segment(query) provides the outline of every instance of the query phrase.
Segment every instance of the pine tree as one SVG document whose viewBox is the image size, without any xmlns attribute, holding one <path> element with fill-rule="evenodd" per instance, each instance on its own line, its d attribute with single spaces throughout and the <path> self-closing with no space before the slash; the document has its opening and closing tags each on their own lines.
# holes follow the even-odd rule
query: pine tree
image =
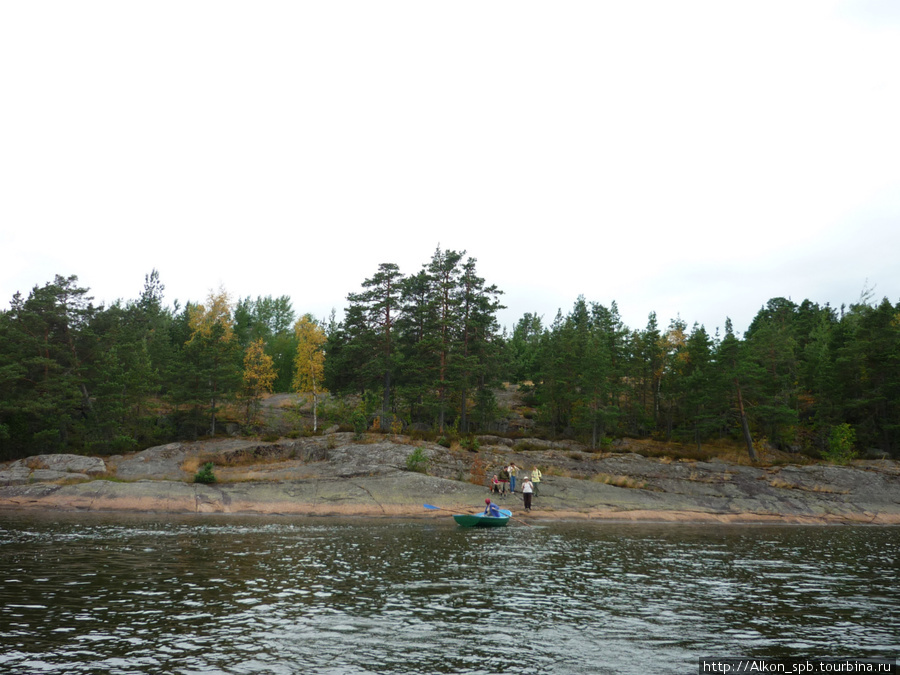
<svg viewBox="0 0 900 675">
<path fill-rule="evenodd" d="M 703 440 L 713 433 L 716 428 L 719 416 L 718 403 L 722 398 L 716 384 L 715 370 L 716 364 L 714 359 L 715 345 L 702 325 L 695 324 L 685 344 L 685 361 L 683 386 L 681 387 L 684 413 L 683 426 L 687 429 L 700 451 Z"/>
<path fill-rule="evenodd" d="M 542 318 L 535 314 L 525 313 L 517 323 L 507 344 L 509 353 L 509 371 L 506 375 L 511 381 L 519 383 L 527 381 L 533 382 L 536 378 L 536 359 L 541 337 L 543 331 Z"/>
<path fill-rule="evenodd" d="M 382 417 L 386 417 L 391 409 L 391 397 L 392 375 L 396 367 L 395 345 L 396 341 L 396 324 L 400 308 L 403 283 L 403 277 L 397 265 L 392 263 L 382 263 L 374 276 L 364 281 L 362 285 L 364 290 L 360 293 L 351 293 L 347 298 L 354 309 L 358 333 L 354 336 L 360 346 L 364 346 L 366 351 L 370 351 L 365 361 L 369 364 L 367 372 L 376 373 L 382 384 Z"/>
<path fill-rule="evenodd" d="M 398 371 L 403 374 L 398 384 L 399 396 L 408 410 L 409 421 L 427 420 L 431 424 L 437 417 L 437 407 L 433 395 L 438 368 L 434 327 L 437 323 L 435 307 L 429 300 L 431 283 L 427 270 L 423 269 L 405 279 L 401 298 L 402 310 L 397 324 L 398 332 Z"/>
<path fill-rule="evenodd" d="M 188 323 L 191 333 L 185 347 L 191 354 L 196 369 L 195 374 L 200 392 L 204 393 L 209 402 L 210 410 L 210 434 L 215 436 L 216 430 L 218 406 L 222 400 L 227 398 L 236 390 L 239 374 L 238 363 L 240 348 L 235 338 L 229 296 L 221 287 L 217 293 L 210 291 L 206 305 L 192 305 L 187 309 Z"/>
<path fill-rule="evenodd" d="M 276 298 L 265 296 L 253 300 L 249 297 L 239 300 L 234 309 L 234 330 L 239 343 L 245 350 L 252 342 L 263 338 L 265 345 L 265 353 L 272 359 L 276 374 L 273 391 L 290 391 L 293 375 L 293 362 L 296 351 L 296 342 L 293 331 L 295 315 L 290 298 L 286 295 Z"/>
<path fill-rule="evenodd" d="M 26 300 L 18 292 L 13 298 L 10 310 L 0 315 L 0 444 L 6 456 L 18 456 L 34 452 L 53 452 L 62 450 L 77 441 L 70 436 L 81 428 L 92 404 L 86 373 L 86 364 L 96 355 L 96 336 L 91 329 L 91 321 L 97 312 L 86 289 L 77 286 L 77 276 L 64 277 L 57 275 L 54 280 L 41 287 L 35 286 Z"/>
<path fill-rule="evenodd" d="M 454 361 L 458 353 L 456 348 L 459 337 L 461 305 L 460 278 L 462 271 L 460 263 L 465 253 L 449 250 L 442 251 L 438 246 L 426 268 L 428 274 L 429 288 L 428 302 L 432 309 L 434 319 L 433 332 L 429 341 L 432 345 L 437 359 L 437 381 L 433 383 L 437 394 L 437 429 L 442 432 L 445 428 L 448 400 L 456 382 L 457 369 Z"/>
<path fill-rule="evenodd" d="M 746 349 L 745 376 L 747 396 L 754 403 L 753 416 L 758 426 L 771 443 L 782 448 L 790 446 L 795 442 L 799 418 L 798 411 L 798 375 L 799 363 L 793 322 L 796 308 L 794 303 L 783 298 L 774 298 L 757 314 L 747 331 L 744 341 Z"/>
<path fill-rule="evenodd" d="M 720 345 L 718 359 L 725 377 L 731 381 L 733 394 L 740 427 L 751 461 L 756 462 L 757 456 L 755 451 L 742 389 L 742 383 L 746 378 L 742 344 L 734 334 L 730 318 L 726 318 L 725 327 L 725 335 Z"/>
<path fill-rule="evenodd" d="M 663 365 L 660 383 L 660 405 L 662 416 L 662 423 L 666 440 L 671 437 L 676 421 L 680 413 L 684 383 L 684 376 L 687 358 L 685 347 L 687 339 L 686 324 L 679 316 L 671 320 L 663 340 Z"/>
<path fill-rule="evenodd" d="M 541 347 L 538 358 L 538 385 L 536 389 L 536 395 L 541 406 L 542 416 L 554 434 L 564 431 L 570 424 L 577 396 L 577 355 L 574 348 L 574 324 L 563 316 L 562 311 L 558 310 L 556 317 L 542 337 Z"/>
<path fill-rule="evenodd" d="M 498 369 L 492 366 L 497 363 L 498 347 L 496 339 L 498 330 L 496 314 L 502 307 L 498 298 L 501 293 L 496 286 L 485 286 L 485 280 L 476 274 L 476 259 L 470 258 L 463 264 L 460 282 L 460 335 L 459 356 L 456 366 L 461 401 L 459 429 L 466 433 L 469 429 L 468 408 L 469 394 L 474 386 L 477 393 L 476 398 L 482 422 L 487 408 L 491 410 L 493 394 L 487 384 L 498 375 Z"/>
</svg>

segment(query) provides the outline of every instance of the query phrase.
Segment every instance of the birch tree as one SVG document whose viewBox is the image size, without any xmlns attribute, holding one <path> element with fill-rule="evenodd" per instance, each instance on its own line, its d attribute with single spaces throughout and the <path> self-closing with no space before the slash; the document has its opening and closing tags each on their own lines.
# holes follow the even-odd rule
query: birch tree
<svg viewBox="0 0 900 675">
<path fill-rule="evenodd" d="M 259 338 L 250 344 L 245 353 L 244 362 L 242 395 L 246 403 L 246 424 L 250 425 L 257 421 L 261 405 L 261 401 L 263 394 L 272 392 L 273 386 L 277 375 L 272 357 L 265 353 L 265 344 L 263 339 Z"/>
<path fill-rule="evenodd" d="M 317 416 L 318 394 L 326 391 L 323 386 L 325 354 L 323 348 L 326 341 L 325 331 L 308 315 L 304 315 L 294 326 L 295 335 L 298 343 L 295 359 L 295 371 L 293 389 L 299 393 L 311 393 L 313 397 L 313 432 L 317 431 Z"/>
</svg>

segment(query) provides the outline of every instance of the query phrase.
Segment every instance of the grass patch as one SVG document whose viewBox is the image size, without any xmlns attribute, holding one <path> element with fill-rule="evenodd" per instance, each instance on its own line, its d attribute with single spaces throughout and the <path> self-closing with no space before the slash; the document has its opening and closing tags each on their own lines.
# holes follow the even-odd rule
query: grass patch
<svg viewBox="0 0 900 675">
<path fill-rule="evenodd" d="M 624 450 L 638 454 L 648 458 L 657 458 L 661 461 L 667 463 L 674 461 L 709 461 L 716 459 L 737 465 L 751 466 L 807 465 L 816 463 L 814 459 L 799 453 L 789 453 L 765 447 L 763 443 L 755 443 L 759 461 L 755 463 L 750 460 L 746 446 L 742 443 L 726 439 L 717 440 L 704 444 L 699 451 L 695 443 L 686 444 L 675 442 L 663 442 L 652 439 L 625 439 Z"/>
<path fill-rule="evenodd" d="M 519 441 L 514 444 L 513 449 L 516 452 L 545 451 L 549 449 L 549 446 L 540 444 L 533 443 L 528 441 Z"/>
<path fill-rule="evenodd" d="M 64 486 L 65 485 L 72 485 L 79 484 L 92 481 L 92 479 L 88 477 L 71 475 L 73 476 L 65 476 L 50 482 L 52 482 L 52 484 Z"/>
<path fill-rule="evenodd" d="M 232 473 L 216 477 L 216 482 L 231 485 L 235 484 L 248 483 L 271 482 L 273 479 L 270 475 L 264 474 L 258 474 L 252 471 L 245 474 L 238 474 Z M 315 479 L 319 477 L 316 473 L 304 473 L 292 474 L 287 478 L 277 478 L 273 480 L 280 481 L 278 482 L 287 480 L 294 481 Z"/>
<path fill-rule="evenodd" d="M 850 490 L 841 490 L 818 484 L 816 484 L 809 488 L 801 487 L 799 488 L 807 491 L 819 493 L 842 494 L 850 494 Z"/>
<path fill-rule="evenodd" d="M 201 463 L 210 462 L 216 465 L 234 467 L 281 462 L 293 459 L 296 453 L 293 447 L 274 445 L 264 445 L 256 447 L 221 453 L 213 457 L 207 457 L 205 461 L 201 459 Z"/>
<path fill-rule="evenodd" d="M 212 460 L 207 457 L 188 457 L 182 462 L 180 467 L 183 472 L 190 474 L 196 473 L 200 469 L 201 465 Z"/>
<path fill-rule="evenodd" d="M 772 487 L 783 489 L 790 489 L 823 494 L 850 494 L 850 490 L 841 490 L 819 484 L 815 484 L 811 486 L 807 486 L 787 481 L 776 476 L 767 483 Z"/>
<path fill-rule="evenodd" d="M 590 477 L 592 481 L 604 484 L 612 485 L 618 487 L 636 489 L 647 489 L 646 482 L 622 475 L 615 475 L 600 473 Z"/>
<path fill-rule="evenodd" d="M 113 474 L 105 473 L 94 477 L 94 480 L 100 480 L 117 483 L 130 483 L 134 481 L 127 480 L 120 478 Z"/>
<path fill-rule="evenodd" d="M 693 470 L 688 474 L 687 480 L 700 483 L 715 484 L 730 481 L 735 473 L 725 471 L 721 474 L 703 474 Z"/>
</svg>

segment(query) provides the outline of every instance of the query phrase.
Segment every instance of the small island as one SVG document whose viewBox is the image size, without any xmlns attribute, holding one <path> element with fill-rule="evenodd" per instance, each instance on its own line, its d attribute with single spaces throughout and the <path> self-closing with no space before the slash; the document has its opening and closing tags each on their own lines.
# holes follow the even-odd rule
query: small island
<svg viewBox="0 0 900 675">
<path fill-rule="evenodd" d="M 526 476 L 537 465 L 544 475 L 532 511 L 525 516 L 521 493 L 494 498 L 517 517 L 531 520 L 572 519 L 725 523 L 900 524 L 900 466 L 893 460 L 857 460 L 847 467 L 823 463 L 754 465 L 717 458 L 702 460 L 676 457 L 680 448 L 639 441 L 621 441 L 608 451 L 594 452 L 573 441 L 552 442 L 534 438 L 510 439 L 491 435 L 476 436 L 477 449 L 419 441 L 404 435 L 332 431 L 318 436 L 269 442 L 249 439 L 221 439 L 167 444 L 131 454 L 103 458 L 72 455 L 42 455 L 7 463 L 0 468 L 0 509 L 239 514 L 310 516 L 436 517 L 423 503 L 465 511 L 480 509 L 487 492 L 487 476 L 514 461 Z M 210 464 L 215 483 L 196 482 L 197 473 Z"/>
<path fill-rule="evenodd" d="M 615 301 L 606 305 L 579 297 L 566 315 L 559 309 L 553 319 L 527 312 L 509 332 L 497 323 L 503 291 L 479 276 L 475 257 L 438 247 L 417 273 L 403 273 L 397 264 L 384 263 L 348 297 L 343 316 L 323 319 L 296 312 L 289 296 L 232 299 L 222 287 L 203 302 L 165 305 L 162 280 L 154 269 L 137 299 L 97 307 L 73 274 L 16 296 L 0 315 L 0 509 L 434 517 L 422 505 L 461 510 L 481 508 L 491 478 L 510 464 L 543 474 L 528 518 L 691 521 L 695 522 L 900 523 L 900 369 L 900 305 L 866 295 L 847 309 L 774 297 L 763 306 L 741 336 L 726 317 L 722 334 L 676 317 L 664 328 L 652 312 L 642 330 L 625 327 Z M 517 518 L 525 508 L 520 493 L 499 499 Z"/>
</svg>

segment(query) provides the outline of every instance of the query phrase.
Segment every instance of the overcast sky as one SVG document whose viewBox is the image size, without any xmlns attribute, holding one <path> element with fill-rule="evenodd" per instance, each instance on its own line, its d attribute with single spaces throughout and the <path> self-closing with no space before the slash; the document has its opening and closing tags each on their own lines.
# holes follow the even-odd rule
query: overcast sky
<svg viewBox="0 0 900 675">
<path fill-rule="evenodd" d="M 324 318 L 385 261 L 414 274 L 438 247 L 467 250 L 488 282 L 505 291 L 501 323 L 510 327 L 527 311 L 551 321 L 559 307 L 567 313 L 579 294 L 606 305 L 615 300 L 628 327 L 643 328 L 652 310 L 664 328 L 675 315 L 713 331 L 729 316 L 741 332 L 770 297 L 850 304 L 867 288 L 896 303 L 900 296 L 900 2 L 763 1 L 396 1 L 256 2 L 199 1 L 3 2 L 0 12 L 0 304 L 60 275 L 75 274 L 100 302 L 138 298 L 147 273 L 158 268 L 168 302 L 203 301 L 211 289 L 225 288 L 233 298 L 290 295 L 296 310 Z"/>
</svg>

